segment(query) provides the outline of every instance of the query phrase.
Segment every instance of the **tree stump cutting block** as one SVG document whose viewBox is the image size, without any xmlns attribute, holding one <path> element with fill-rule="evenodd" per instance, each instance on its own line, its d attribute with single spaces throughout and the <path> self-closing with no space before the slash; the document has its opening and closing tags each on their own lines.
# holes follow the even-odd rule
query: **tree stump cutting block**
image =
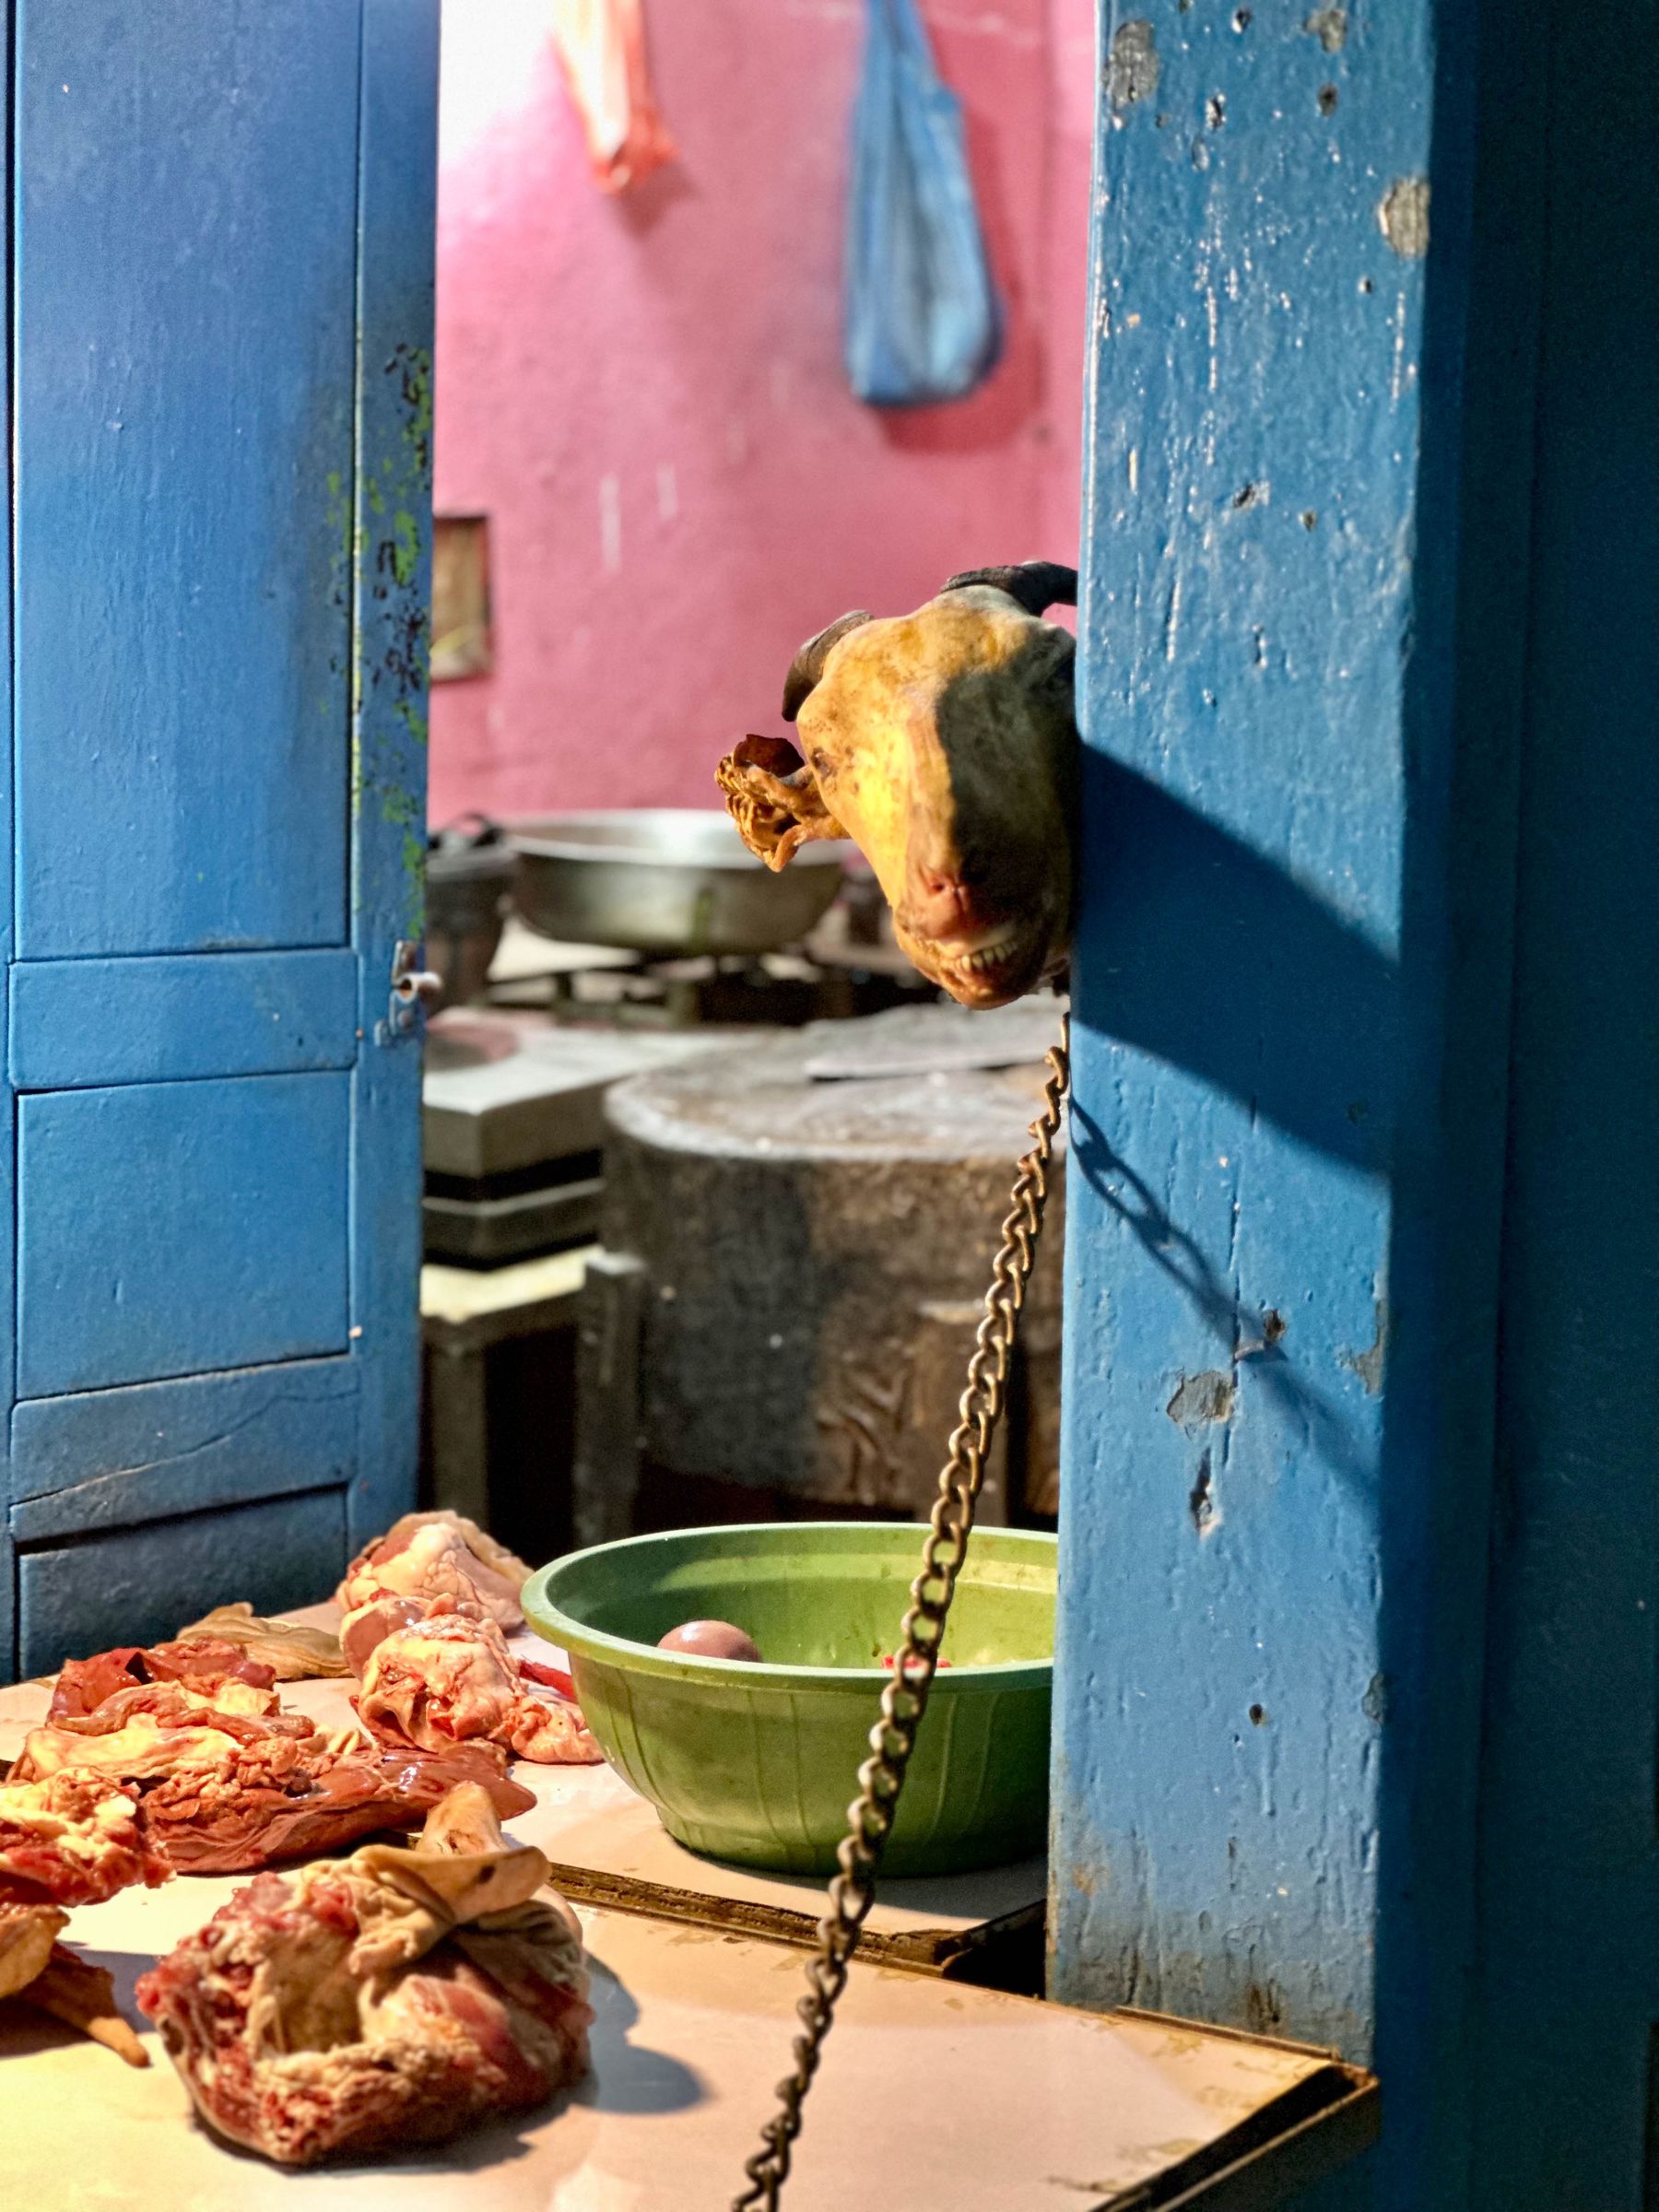
<svg viewBox="0 0 1659 2212">
<path fill-rule="evenodd" d="M 924 1516 L 937 1486 L 1018 1159 L 1041 1100 L 1041 1045 L 1059 1030 L 1053 1009 L 1011 1008 L 1019 1024 L 931 1007 L 805 1029 L 629 1080 L 608 1094 L 602 1261 L 589 1272 L 579 1377 L 578 1537 L 590 1542 L 670 1522 L 794 1513 Z M 1062 1169 L 1028 1303 L 1006 1422 L 988 1474 L 985 1511 L 993 1521 L 1053 1514 L 1056 1483 Z M 837 1062 L 852 1068 L 900 1065 L 903 1073 L 834 1076 Z M 1015 1065 L 963 1066 L 975 1055 Z"/>
</svg>

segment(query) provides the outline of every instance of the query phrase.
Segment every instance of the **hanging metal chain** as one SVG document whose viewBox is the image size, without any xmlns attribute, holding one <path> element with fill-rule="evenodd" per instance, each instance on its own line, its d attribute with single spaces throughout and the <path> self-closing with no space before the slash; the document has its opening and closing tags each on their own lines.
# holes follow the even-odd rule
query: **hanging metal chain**
<svg viewBox="0 0 1659 2212">
<path fill-rule="evenodd" d="M 860 1795 L 849 1810 L 849 1832 L 838 1849 L 839 1872 L 831 1880 L 816 1954 L 807 1969 L 808 1992 L 796 2007 L 805 2030 L 794 2041 L 795 2069 L 777 2088 L 778 2109 L 762 2132 L 762 2147 L 745 2165 L 749 2185 L 733 2201 L 731 2212 L 776 2212 L 803 2122 L 802 2113 L 874 1895 L 876 1879 L 936 1667 L 947 1617 L 971 1535 L 988 1452 L 1005 1402 L 1010 1359 L 1048 1194 L 1048 1173 L 1068 1084 L 1069 1016 L 1063 1018 L 1061 1042 L 1048 1053 L 1042 1108 L 1029 1130 L 1034 1143 L 1019 1161 L 962 1398 L 910 1606 L 870 1741 L 873 1754 L 859 1769 Z"/>
</svg>

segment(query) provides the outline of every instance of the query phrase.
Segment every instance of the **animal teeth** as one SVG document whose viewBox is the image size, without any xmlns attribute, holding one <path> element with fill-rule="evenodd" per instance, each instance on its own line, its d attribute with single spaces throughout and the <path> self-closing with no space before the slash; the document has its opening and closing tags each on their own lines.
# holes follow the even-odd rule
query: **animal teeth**
<svg viewBox="0 0 1659 2212">
<path fill-rule="evenodd" d="M 1004 965 L 1014 933 L 1010 931 L 1000 934 L 997 939 L 960 957 L 957 965 L 975 972 L 982 972 Z"/>
<path fill-rule="evenodd" d="M 996 964 L 1018 940 L 1019 934 L 1018 924 L 1009 923 L 985 934 L 970 945 L 956 943 L 934 944 L 932 948 L 935 956 L 952 967 L 977 971 Z"/>
</svg>

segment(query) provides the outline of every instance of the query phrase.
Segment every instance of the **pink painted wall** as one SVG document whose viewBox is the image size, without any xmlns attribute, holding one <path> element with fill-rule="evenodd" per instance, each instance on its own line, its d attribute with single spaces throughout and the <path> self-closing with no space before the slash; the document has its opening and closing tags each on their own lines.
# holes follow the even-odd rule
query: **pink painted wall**
<svg viewBox="0 0 1659 2212">
<path fill-rule="evenodd" d="M 1042 337 L 1046 358 L 1045 450 L 1041 473 L 1039 535 L 1053 558 L 1074 559 L 1079 535 L 1084 383 L 1088 336 L 1088 278 L 1093 123 L 1099 90 L 1094 0 L 1048 0 L 1049 106 L 1048 179 L 1044 221 L 1045 266 L 1042 295 Z"/>
<path fill-rule="evenodd" d="M 965 101 L 980 206 L 1010 318 L 1006 358 L 981 393 L 952 407 L 894 416 L 855 404 L 841 374 L 840 292 L 847 140 L 861 32 L 862 0 L 648 0 L 653 74 L 681 160 L 617 201 L 594 188 L 538 0 L 444 0 L 441 145 L 436 455 L 438 511 L 490 516 L 495 672 L 433 688 L 430 810 L 435 823 L 470 806 L 497 812 L 609 805 L 713 803 L 712 761 L 744 728 L 776 728 L 782 670 L 800 640 L 852 605 L 895 610 L 920 603 L 957 567 L 1075 547 L 1084 312 L 1088 134 L 1095 90 L 1091 0 L 926 0 L 939 65 Z"/>
</svg>

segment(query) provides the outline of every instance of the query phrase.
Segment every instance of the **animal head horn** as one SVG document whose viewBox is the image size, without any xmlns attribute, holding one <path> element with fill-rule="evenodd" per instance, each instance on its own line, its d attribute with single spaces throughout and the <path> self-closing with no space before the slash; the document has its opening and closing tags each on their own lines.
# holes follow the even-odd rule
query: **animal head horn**
<svg viewBox="0 0 1659 2212">
<path fill-rule="evenodd" d="M 1051 605 L 1077 605 L 1077 571 L 1051 561 L 1030 560 L 1015 566 L 991 567 L 959 573 L 950 578 L 943 589 L 947 592 L 976 586 L 985 586 L 1004 592 L 1034 617 L 1041 617 Z"/>
<path fill-rule="evenodd" d="M 830 651 L 851 630 L 872 620 L 870 613 L 861 610 L 843 615 L 803 645 L 794 655 L 786 677 L 782 706 L 783 719 L 794 723 L 801 706 L 821 677 Z"/>
</svg>

